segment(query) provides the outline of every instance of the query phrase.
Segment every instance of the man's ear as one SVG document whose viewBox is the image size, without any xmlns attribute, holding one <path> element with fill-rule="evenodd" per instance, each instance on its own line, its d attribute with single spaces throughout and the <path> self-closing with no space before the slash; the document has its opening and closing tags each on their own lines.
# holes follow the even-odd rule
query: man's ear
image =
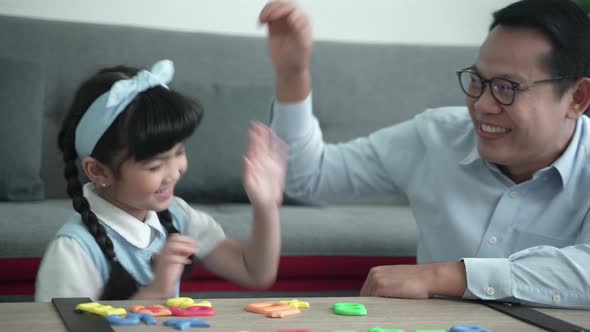
<svg viewBox="0 0 590 332">
<path fill-rule="evenodd" d="M 577 118 L 583 114 L 587 110 L 590 105 L 590 78 L 586 77 L 578 79 L 573 87 L 570 109 L 568 116 L 572 118 Z"/>
<path fill-rule="evenodd" d="M 81 163 L 84 171 L 90 181 L 94 182 L 97 186 L 102 188 L 110 186 L 113 182 L 113 175 L 109 167 L 100 162 L 92 157 L 88 156 L 83 158 Z"/>
</svg>

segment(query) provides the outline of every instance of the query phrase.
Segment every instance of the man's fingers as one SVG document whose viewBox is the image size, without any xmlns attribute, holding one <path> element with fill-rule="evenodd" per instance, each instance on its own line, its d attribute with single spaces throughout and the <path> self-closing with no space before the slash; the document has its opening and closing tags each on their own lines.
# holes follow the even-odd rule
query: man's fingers
<svg viewBox="0 0 590 332">
<path fill-rule="evenodd" d="M 275 9 L 268 17 L 268 22 L 272 22 L 283 19 L 290 23 L 289 18 L 290 16 L 297 12 L 297 8 L 293 5 L 291 4 L 287 4 L 285 5 Z"/>
<path fill-rule="evenodd" d="M 264 23 L 268 21 L 268 18 L 275 8 L 282 5 L 282 2 L 276 1 L 272 2 L 268 2 L 262 9 L 260 13 L 258 18 L 260 23 Z"/>
<path fill-rule="evenodd" d="M 305 15 L 305 13 L 300 10 L 295 10 L 286 17 L 288 23 L 292 28 L 293 30 L 297 31 L 301 29 L 306 26 L 309 22 L 307 15 Z"/>
<path fill-rule="evenodd" d="M 288 2 L 280 1 L 274 1 L 276 2 L 271 2 L 266 5 L 262 10 L 259 16 L 259 23 L 269 23 L 287 17 L 292 13 L 298 9 L 294 4 Z"/>
<path fill-rule="evenodd" d="M 372 290 L 371 282 L 367 279 L 366 279 L 360 292 L 360 296 L 371 296 Z"/>
</svg>

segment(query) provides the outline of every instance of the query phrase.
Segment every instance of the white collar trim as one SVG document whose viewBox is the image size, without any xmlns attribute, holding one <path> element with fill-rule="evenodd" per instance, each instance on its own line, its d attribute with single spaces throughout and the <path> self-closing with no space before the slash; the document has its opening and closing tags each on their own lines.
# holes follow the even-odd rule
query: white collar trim
<svg viewBox="0 0 590 332">
<path fill-rule="evenodd" d="M 146 248 L 151 243 L 152 237 L 152 232 L 155 231 L 165 234 L 164 230 L 155 211 L 148 211 L 145 222 L 143 222 L 105 200 L 97 194 L 95 185 L 91 182 L 84 185 L 83 190 L 83 194 L 89 202 L 91 208 L 101 222 L 108 226 L 124 238 L 130 243 L 135 246 L 142 249 Z"/>
</svg>

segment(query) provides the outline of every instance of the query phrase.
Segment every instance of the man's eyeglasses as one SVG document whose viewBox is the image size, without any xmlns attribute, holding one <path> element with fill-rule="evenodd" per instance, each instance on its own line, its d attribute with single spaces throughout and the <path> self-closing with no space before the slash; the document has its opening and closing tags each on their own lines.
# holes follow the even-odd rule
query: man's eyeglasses
<svg viewBox="0 0 590 332">
<path fill-rule="evenodd" d="M 490 84 L 492 97 L 499 103 L 506 106 L 510 105 L 514 102 L 517 92 L 517 91 L 525 89 L 537 84 L 560 81 L 566 77 L 562 76 L 539 80 L 527 83 L 519 83 L 503 78 L 499 78 L 485 79 L 469 68 L 467 68 L 456 72 L 458 77 L 461 88 L 466 95 L 476 99 L 482 96 L 485 90 L 486 85 Z"/>
</svg>

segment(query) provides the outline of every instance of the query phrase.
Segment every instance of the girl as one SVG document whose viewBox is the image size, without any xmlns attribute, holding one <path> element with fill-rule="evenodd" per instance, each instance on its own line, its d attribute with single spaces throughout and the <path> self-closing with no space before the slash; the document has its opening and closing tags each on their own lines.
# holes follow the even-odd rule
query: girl
<svg viewBox="0 0 590 332">
<path fill-rule="evenodd" d="M 279 207 L 282 199 L 286 154 L 286 145 L 261 124 L 253 124 L 250 130 L 248 147 L 244 159 L 244 186 L 253 207 L 252 236 L 245 245 L 227 237 L 212 217 L 193 209 L 183 200 L 173 195 L 175 185 L 187 168 L 184 143 L 200 122 L 202 112 L 201 107 L 167 87 L 174 73 L 172 61 L 162 60 L 149 71 L 120 66 L 101 70 L 81 86 L 63 123 L 58 139 L 65 163 L 67 190 L 77 213 L 60 229 L 44 255 L 37 277 L 36 301 L 48 301 L 54 297 L 89 297 L 96 300 L 137 299 L 159 299 L 178 296 L 180 275 L 195 256 L 208 269 L 222 277 L 248 287 L 261 288 L 270 286 L 275 281 L 280 249 Z M 90 182 L 82 186 L 78 176 L 78 160 Z"/>
</svg>

